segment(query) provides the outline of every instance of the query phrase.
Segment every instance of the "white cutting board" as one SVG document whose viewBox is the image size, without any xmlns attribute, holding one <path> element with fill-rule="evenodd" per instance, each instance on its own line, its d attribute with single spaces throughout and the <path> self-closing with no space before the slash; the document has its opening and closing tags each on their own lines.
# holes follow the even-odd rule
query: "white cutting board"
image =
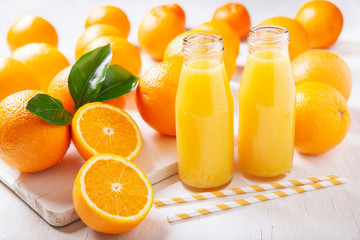
<svg viewBox="0 0 360 240">
<path fill-rule="evenodd" d="M 21 173 L 8 167 L 4 162 L 0 160 L 0 180 L 21 198 L 50 225 L 59 227 L 64 226 L 75 221 L 79 218 L 75 212 L 72 200 L 72 189 L 75 178 L 78 171 L 85 162 L 78 153 L 74 145 L 72 144 L 62 160 L 54 166 L 46 170 L 36 173 Z M 128 102 L 127 107 L 131 109 L 127 111 L 134 119 L 139 126 L 143 139 L 143 144 L 142 149 L 139 155 L 133 162 L 141 168 L 149 178 L 152 184 L 156 183 L 177 173 L 177 165 L 176 138 L 162 135 L 158 133 L 148 126 L 141 118 L 138 112 L 136 111 L 133 102 Z M 235 126 L 237 126 L 237 95 L 238 83 L 232 82 L 230 83 L 234 99 L 235 107 Z M 235 127 L 234 132 L 237 133 L 237 128 Z"/>
</svg>

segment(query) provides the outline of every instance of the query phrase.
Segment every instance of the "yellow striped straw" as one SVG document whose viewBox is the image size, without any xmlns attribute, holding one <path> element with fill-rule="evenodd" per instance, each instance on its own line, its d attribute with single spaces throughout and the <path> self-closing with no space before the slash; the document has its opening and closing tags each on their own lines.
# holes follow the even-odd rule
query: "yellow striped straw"
<svg viewBox="0 0 360 240">
<path fill-rule="evenodd" d="M 280 182 L 275 182 L 271 183 L 239 188 L 226 189 L 218 191 L 207 192 L 195 194 L 159 199 L 154 201 L 154 205 L 159 206 L 164 206 L 166 205 L 182 203 L 194 201 L 203 200 L 221 197 L 236 195 L 257 192 L 265 191 L 269 190 L 286 188 L 305 185 L 315 183 L 317 182 L 331 180 L 339 177 L 336 175 L 329 175 L 327 176 L 313 177 L 309 178 L 293 180 L 286 181 Z"/>
<path fill-rule="evenodd" d="M 241 199 L 220 204 L 213 205 L 206 207 L 188 211 L 168 216 L 167 219 L 169 223 L 183 220 L 203 215 L 205 215 L 230 209 L 244 206 L 260 202 L 262 202 L 274 199 L 288 196 L 301 193 L 310 191 L 329 187 L 334 186 L 341 184 L 346 183 L 348 179 L 347 177 L 342 177 L 340 178 L 334 179 L 327 181 L 323 181 L 307 185 L 302 186 L 298 186 L 291 188 L 272 192 L 268 194 L 251 197 L 245 199 Z"/>
</svg>

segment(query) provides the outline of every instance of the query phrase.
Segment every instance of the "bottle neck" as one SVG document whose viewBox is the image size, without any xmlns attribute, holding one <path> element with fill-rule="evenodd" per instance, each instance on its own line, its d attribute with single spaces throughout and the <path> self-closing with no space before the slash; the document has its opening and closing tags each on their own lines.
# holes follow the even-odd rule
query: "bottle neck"
<svg viewBox="0 0 360 240">
<path fill-rule="evenodd" d="M 202 33 L 192 34 L 185 37 L 183 41 L 183 45 L 184 65 L 186 65 L 197 68 L 209 68 L 218 66 L 223 63 L 223 44 L 222 37 L 218 35 L 214 34 Z"/>
<path fill-rule="evenodd" d="M 258 52 L 264 52 L 279 53 L 277 55 L 288 55 L 289 33 L 287 29 L 283 27 L 272 25 L 265 25 L 263 26 L 256 26 L 251 28 L 248 39 L 249 54 L 255 54 Z"/>
</svg>

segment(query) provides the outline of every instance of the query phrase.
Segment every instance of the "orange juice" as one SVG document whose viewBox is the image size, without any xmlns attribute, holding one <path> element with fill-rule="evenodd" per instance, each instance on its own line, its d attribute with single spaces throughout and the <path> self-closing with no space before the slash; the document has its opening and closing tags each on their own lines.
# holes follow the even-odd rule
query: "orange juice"
<svg viewBox="0 0 360 240">
<path fill-rule="evenodd" d="M 292 76 L 289 56 L 287 51 L 288 35 L 287 30 L 273 26 L 266 26 L 262 27 L 255 27 L 249 37 L 249 47 L 250 53 L 246 62 L 241 80 L 238 99 L 239 101 L 239 139 L 238 143 L 239 163 L 241 169 L 249 175 L 260 177 L 274 177 L 282 175 L 288 172 L 292 167 L 294 147 L 295 119 L 294 109 L 295 107 L 295 88 Z M 255 36 L 251 36 L 251 34 L 255 35 L 259 33 L 260 37 Z"/>
<path fill-rule="evenodd" d="M 222 58 L 222 47 L 216 51 L 206 54 L 206 51 L 210 51 L 209 46 L 201 46 L 207 50 L 198 52 L 190 49 L 188 55 L 185 52 L 185 61 L 181 72 L 176 99 L 176 128 L 178 159 L 178 165 L 179 177 L 184 184 L 189 187 L 198 190 L 214 188 L 220 187 L 229 183 L 232 178 L 233 170 L 233 102 L 226 72 Z M 196 34 L 188 36 L 194 40 L 202 41 L 202 35 Z M 212 37 L 216 36 L 221 40 L 217 35 L 209 34 Z M 214 43 L 210 41 L 209 45 Z"/>
</svg>

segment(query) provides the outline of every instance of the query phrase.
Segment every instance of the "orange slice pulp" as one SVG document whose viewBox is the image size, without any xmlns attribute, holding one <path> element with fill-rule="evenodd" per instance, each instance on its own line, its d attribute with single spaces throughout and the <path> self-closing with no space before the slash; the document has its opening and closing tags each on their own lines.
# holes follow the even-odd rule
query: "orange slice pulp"
<svg viewBox="0 0 360 240">
<path fill-rule="evenodd" d="M 108 104 L 97 102 L 86 104 L 77 110 L 72 121 L 72 139 L 77 149 L 84 159 L 86 160 L 95 155 L 102 153 L 110 153 L 122 156 L 129 160 L 133 160 L 140 152 L 142 145 L 142 137 L 139 128 L 130 115 L 121 109 Z"/>
<path fill-rule="evenodd" d="M 112 154 L 99 154 L 89 159 L 82 167 L 76 177 L 73 190 L 73 198 L 75 209 L 79 216 L 85 224 L 97 231 L 105 233 L 116 234 L 122 233 L 130 230 L 137 226 L 146 216 L 150 210 L 153 204 L 153 191 L 151 183 L 147 177 L 135 164 L 120 156 Z"/>
</svg>

